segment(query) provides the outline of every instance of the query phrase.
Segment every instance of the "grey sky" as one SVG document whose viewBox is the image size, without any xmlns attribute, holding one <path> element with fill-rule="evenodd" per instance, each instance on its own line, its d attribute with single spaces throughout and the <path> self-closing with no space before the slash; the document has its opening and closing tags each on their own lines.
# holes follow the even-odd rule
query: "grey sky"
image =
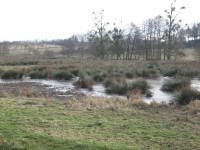
<svg viewBox="0 0 200 150">
<path fill-rule="evenodd" d="M 147 19 L 152 18 L 159 14 L 163 15 L 165 9 L 168 9 L 171 3 L 171 0 L 0 0 L 0 16 L 1 20 L 0 29 L 0 41 L 7 40 L 27 40 L 44 39 L 48 39 L 67 38 L 73 34 L 84 33 L 93 28 L 93 18 L 92 13 L 93 11 L 97 12 L 102 9 L 106 10 L 105 11 L 105 20 L 113 23 L 116 19 L 123 21 L 123 26 L 128 25 L 131 21 L 138 25 L 143 24 L 141 23 Z M 190 24 L 194 22 L 200 22 L 200 18 L 199 16 L 200 12 L 199 5 L 199 0 L 178 0 L 177 7 L 185 6 L 186 10 L 180 15 L 183 21 Z"/>
</svg>

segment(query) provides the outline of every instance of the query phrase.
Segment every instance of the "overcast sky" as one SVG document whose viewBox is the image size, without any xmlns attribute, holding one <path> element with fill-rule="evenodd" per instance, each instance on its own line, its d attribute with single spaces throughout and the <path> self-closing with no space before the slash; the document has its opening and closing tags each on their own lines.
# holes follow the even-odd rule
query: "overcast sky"
<svg viewBox="0 0 200 150">
<path fill-rule="evenodd" d="M 73 34 L 81 34 L 85 33 L 93 28 L 93 18 L 92 11 L 98 12 L 103 9 L 105 10 L 104 16 L 106 20 L 112 23 L 116 20 L 120 21 L 119 20 L 123 21 L 123 25 L 127 25 L 132 22 L 139 25 L 147 19 L 155 17 L 157 15 L 164 15 L 164 10 L 169 8 L 172 0 L 0 0 L 0 41 L 3 41 L 7 40 L 11 41 L 16 40 L 56 39 L 60 39 L 67 38 Z M 177 5 L 178 7 L 185 6 L 186 8 L 181 15 L 181 18 L 186 22 L 190 24 L 194 22 L 200 22 L 200 10 L 199 8 L 200 4 L 200 0 L 178 0 Z"/>
</svg>

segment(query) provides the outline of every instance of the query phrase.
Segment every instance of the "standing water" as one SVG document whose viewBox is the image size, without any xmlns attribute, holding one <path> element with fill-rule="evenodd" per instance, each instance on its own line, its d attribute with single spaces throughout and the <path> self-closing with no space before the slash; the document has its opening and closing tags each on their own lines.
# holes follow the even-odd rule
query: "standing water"
<svg viewBox="0 0 200 150">
<path fill-rule="evenodd" d="M 161 102 L 163 101 L 167 103 L 171 100 L 173 99 L 174 94 L 172 93 L 165 92 L 160 90 L 162 86 L 165 81 L 170 80 L 170 78 L 166 77 L 158 77 L 160 78 L 150 79 L 146 79 L 147 82 L 150 86 L 150 91 L 152 92 L 153 96 L 151 97 L 147 97 L 144 95 L 141 96 L 141 100 L 142 98 L 145 102 L 149 103 L 152 101 Z M 37 83 L 46 86 L 50 89 L 54 89 L 55 91 L 62 92 L 66 92 L 75 89 L 75 87 L 73 84 L 73 83 L 78 80 L 76 78 L 70 81 L 61 81 L 51 80 L 31 79 L 27 79 L 22 81 L 20 80 L 0 80 L 0 84 L 2 83 L 6 84 L 7 83 L 11 83 L 28 82 Z M 81 89 L 80 88 L 80 92 L 82 92 L 87 95 L 92 96 L 102 96 L 107 97 L 118 96 L 122 98 L 125 98 L 125 96 L 121 96 L 112 94 L 107 94 L 106 91 L 105 87 L 100 83 L 93 86 L 93 90 Z M 196 79 L 191 80 L 191 87 L 199 91 L 200 91 L 200 82 L 199 80 L 195 78 Z M 135 80 L 136 79 L 131 79 L 133 80 L 127 80 L 127 82 L 131 82 Z"/>
<path fill-rule="evenodd" d="M 142 96 L 142 98 L 145 102 L 150 103 L 152 101 L 160 102 L 164 102 L 169 103 L 169 101 L 173 99 L 173 95 L 175 94 L 171 93 L 162 91 L 161 88 L 164 82 L 168 80 L 171 80 L 167 77 L 158 77 L 160 78 L 152 79 L 148 79 L 146 80 L 147 82 L 150 86 L 150 90 L 153 94 L 153 96 L 152 97 L 148 97 Z"/>
</svg>

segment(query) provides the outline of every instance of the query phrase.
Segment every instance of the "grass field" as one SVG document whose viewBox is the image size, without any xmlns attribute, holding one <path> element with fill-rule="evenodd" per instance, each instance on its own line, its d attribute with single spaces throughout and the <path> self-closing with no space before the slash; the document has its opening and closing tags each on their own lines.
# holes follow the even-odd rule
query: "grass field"
<svg viewBox="0 0 200 150">
<path fill-rule="evenodd" d="M 178 149 L 182 150 L 193 149 L 199 149 L 200 137 L 200 118 L 199 114 L 192 114 L 185 108 L 174 108 L 167 106 L 155 105 L 144 107 L 139 107 L 129 106 L 128 108 L 124 107 L 120 109 L 113 107 L 102 108 L 100 107 L 87 108 L 82 105 L 76 103 L 69 105 L 63 101 L 48 100 L 19 97 L 8 97 L 10 96 L 0 98 L 0 149 L 36 149 L 51 150 L 72 149 L 155 149 Z"/>
</svg>

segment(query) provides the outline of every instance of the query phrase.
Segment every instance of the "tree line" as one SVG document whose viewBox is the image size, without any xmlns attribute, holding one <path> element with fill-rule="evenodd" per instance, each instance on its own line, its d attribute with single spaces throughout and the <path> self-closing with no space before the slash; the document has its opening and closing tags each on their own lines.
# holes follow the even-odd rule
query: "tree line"
<svg viewBox="0 0 200 150">
<path fill-rule="evenodd" d="M 70 57 L 78 54 L 82 56 L 91 56 L 102 59 L 110 59 L 141 60 L 176 60 L 179 55 L 185 55 L 179 50 L 185 47 L 189 47 L 200 48 L 200 23 L 196 23 L 191 26 L 184 24 L 180 18 L 180 14 L 185 8 L 184 6 L 179 8 L 175 7 L 175 2 L 173 2 L 169 8 L 165 10 L 163 16 L 159 15 L 153 18 L 146 20 L 142 25 L 138 26 L 134 23 L 130 23 L 130 25 L 125 28 L 121 26 L 121 21 L 113 23 L 112 28 L 108 28 L 111 23 L 105 20 L 104 19 L 104 10 L 97 12 L 93 12 L 94 24 L 94 29 L 83 35 L 74 35 L 68 39 L 64 39 L 36 41 L 28 41 L 0 42 L 0 55 L 4 55 L 9 54 L 9 50 L 28 50 L 28 54 L 39 54 L 38 49 L 46 49 L 49 51 L 45 54 L 49 54 L 51 48 L 60 47 L 61 49 L 60 53 L 64 56 Z"/>
</svg>

